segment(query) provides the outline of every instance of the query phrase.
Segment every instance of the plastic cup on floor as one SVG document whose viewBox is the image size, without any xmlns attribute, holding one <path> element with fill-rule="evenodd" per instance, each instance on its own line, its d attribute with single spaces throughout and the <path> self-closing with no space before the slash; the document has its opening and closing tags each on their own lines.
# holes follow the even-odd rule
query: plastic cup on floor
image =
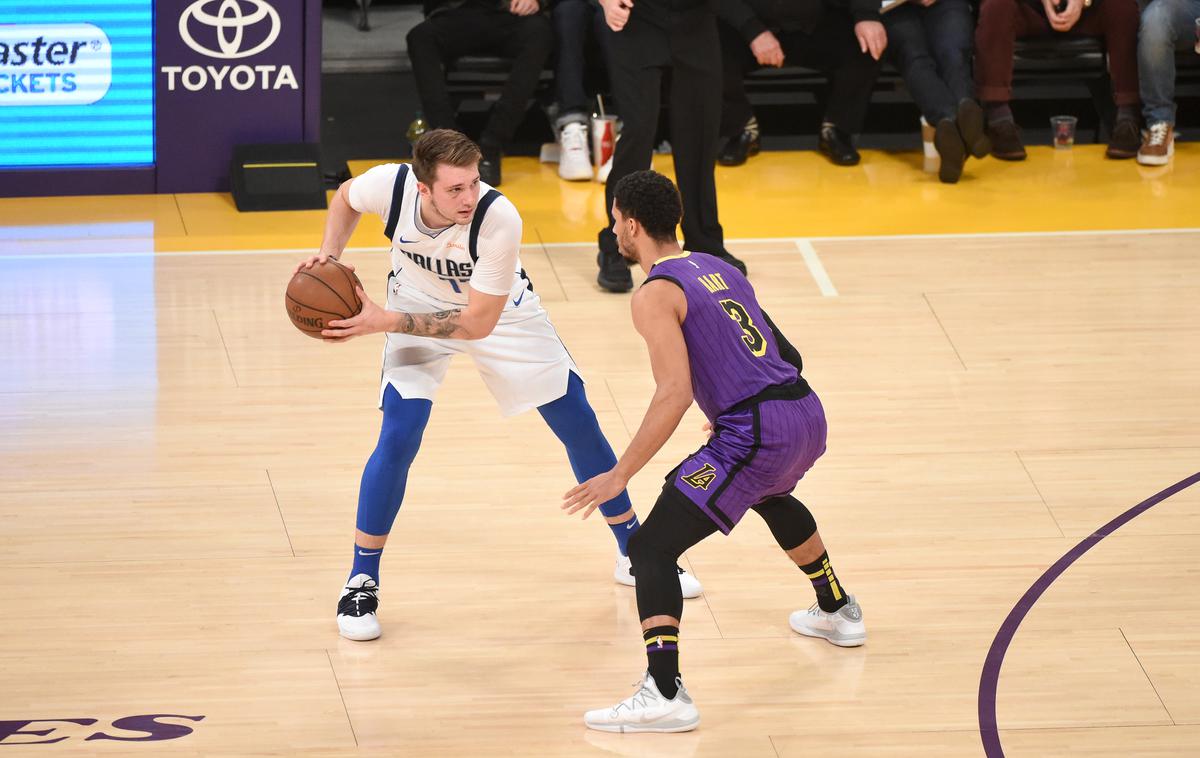
<svg viewBox="0 0 1200 758">
<path fill-rule="evenodd" d="M 1077 122 L 1077 118 L 1073 116 L 1056 116 L 1051 118 L 1051 122 L 1053 134 L 1053 141 L 1055 149 L 1068 149 L 1073 146 L 1075 135 Z"/>
</svg>

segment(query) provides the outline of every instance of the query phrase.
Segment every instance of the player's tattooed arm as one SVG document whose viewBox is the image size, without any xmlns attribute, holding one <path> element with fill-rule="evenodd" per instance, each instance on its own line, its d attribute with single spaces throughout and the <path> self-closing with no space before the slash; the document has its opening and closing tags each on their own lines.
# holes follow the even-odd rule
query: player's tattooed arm
<svg viewBox="0 0 1200 758">
<path fill-rule="evenodd" d="M 400 332 L 414 335 L 441 338 L 459 338 L 467 336 L 460 323 L 462 309 L 455 309 L 422 314 L 402 313 L 400 320 Z"/>
</svg>

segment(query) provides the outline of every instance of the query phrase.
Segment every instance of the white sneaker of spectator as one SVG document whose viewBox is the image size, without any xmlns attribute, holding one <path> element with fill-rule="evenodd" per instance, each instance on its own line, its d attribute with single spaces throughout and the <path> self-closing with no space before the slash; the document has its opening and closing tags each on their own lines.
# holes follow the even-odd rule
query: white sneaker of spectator
<svg viewBox="0 0 1200 758">
<path fill-rule="evenodd" d="M 559 134 L 559 143 L 560 147 L 558 172 L 561 179 L 571 181 L 586 181 L 594 178 L 588 150 L 588 129 L 586 123 L 576 122 L 570 122 L 563 126 Z"/>
</svg>

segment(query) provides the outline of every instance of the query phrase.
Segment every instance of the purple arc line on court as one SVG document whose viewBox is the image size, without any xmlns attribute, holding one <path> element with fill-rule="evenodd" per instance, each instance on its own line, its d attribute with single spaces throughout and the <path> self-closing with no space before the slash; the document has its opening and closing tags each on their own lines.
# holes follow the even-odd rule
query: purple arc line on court
<svg viewBox="0 0 1200 758">
<path fill-rule="evenodd" d="M 1156 494 L 1121 514 L 1098 529 L 1071 549 L 1039 577 L 1020 599 L 1008 615 L 998 631 L 988 652 L 981 675 L 978 696 L 978 712 L 979 730 L 987 758 L 1004 758 L 997 724 L 996 705 L 999 676 L 1007 650 L 1023 619 L 1053 582 L 1090 549 L 1122 526 L 1160 502 L 1200 481 L 1200 471 Z"/>
</svg>

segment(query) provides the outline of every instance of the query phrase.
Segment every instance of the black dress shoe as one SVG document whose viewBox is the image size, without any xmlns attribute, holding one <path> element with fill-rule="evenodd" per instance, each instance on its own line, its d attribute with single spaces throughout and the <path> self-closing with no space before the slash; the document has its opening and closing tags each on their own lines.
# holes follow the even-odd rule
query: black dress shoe
<svg viewBox="0 0 1200 758">
<path fill-rule="evenodd" d="M 611 292 L 620 293 L 628 292 L 634 287 L 629 266 L 625 259 L 618 253 L 607 253 L 601 250 L 597 259 L 599 270 L 597 278 L 598 284 L 604 289 Z"/>
<path fill-rule="evenodd" d="M 842 166 L 851 166 L 860 163 L 860 156 L 852 144 L 851 135 L 835 125 L 822 125 L 819 136 L 818 150 L 829 158 L 834 164 Z"/>
<path fill-rule="evenodd" d="M 1126 159 L 1136 156 L 1141 146 L 1141 133 L 1136 122 L 1132 119 L 1126 118 L 1119 118 L 1114 125 L 1108 146 L 1106 150 L 1106 157 L 1116 159 Z"/>
<path fill-rule="evenodd" d="M 744 130 L 738 134 L 728 139 L 722 147 L 718 155 L 718 163 L 725 166 L 736 166 L 744 164 L 750 156 L 757 155 L 761 149 L 761 140 L 758 133 Z"/>
<path fill-rule="evenodd" d="M 479 165 L 479 172 L 481 181 L 493 187 L 499 186 L 501 182 L 501 149 L 481 145 L 482 156 Z"/>
<path fill-rule="evenodd" d="M 955 121 L 945 117 L 937 123 L 935 131 L 934 144 L 940 157 L 939 180 L 944 183 L 956 183 L 961 176 L 966 158 L 967 149 Z"/>
<path fill-rule="evenodd" d="M 959 102 L 957 109 L 957 126 L 964 143 L 972 156 L 978 159 L 984 158 L 991 152 L 992 146 L 985 130 L 985 116 L 983 110 L 977 102 L 968 98 Z"/>
<path fill-rule="evenodd" d="M 712 254 L 717 258 L 732 266 L 738 270 L 743 276 L 747 275 L 747 268 L 744 262 L 734 256 L 726 251 Z"/>
<path fill-rule="evenodd" d="M 992 144 L 992 155 L 999 159 L 1009 161 L 1020 161 L 1026 159 L 1027 154 L 1020 137 L 1020 130 L 1012 120 L 1007 119 L 992 123 L 987 126 L 987 132 Z"/>
</svg>

